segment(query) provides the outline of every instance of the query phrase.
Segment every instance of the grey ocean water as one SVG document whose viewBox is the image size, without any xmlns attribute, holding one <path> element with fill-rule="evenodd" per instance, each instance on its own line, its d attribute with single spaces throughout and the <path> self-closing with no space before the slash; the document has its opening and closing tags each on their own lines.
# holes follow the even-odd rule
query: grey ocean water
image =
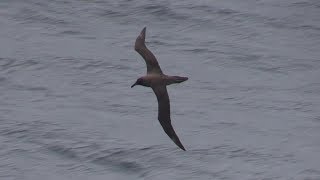
<svg viewBox="0 0 320 180">
<path fill-rule="evenodd" d="M 149 1 L 127 0 L 111 1 L 102 0 L 0 0 L 0 180 L 69 180 L 144 179 L 161 180 L 166 179 L 283 180 L 320 180 L 320 0 L 207 0 L 197 1 L 189 0 L 179 1 L 157 0 Z M 151 89 L 140 87 L 130 88 L 137 78 L 146 72 L 145 64 L 139 54 L 134 51 L 133 46 L 136 36 L 147 25 L 147 44 L 157 57 L 164 72 L 170 75 L 188 76 L 189 80 L 181 84 L 168 86 L 171 103 L 173 124 L 187 152 L 179 150 L 163 131 L 157 119 L 157 106 L 156 99 Z"/>
</svg>

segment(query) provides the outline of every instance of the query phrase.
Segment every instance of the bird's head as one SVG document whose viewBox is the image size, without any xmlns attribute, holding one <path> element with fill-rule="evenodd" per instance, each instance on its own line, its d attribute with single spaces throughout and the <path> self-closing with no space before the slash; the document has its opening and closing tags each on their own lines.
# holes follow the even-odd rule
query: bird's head
<svg viewBox="0 0 320 180">
<path fill-rule="evenodd" d="M 144 83 L 144 82 L 142 78 L 138 78 L 136 81 L 131 87 L 132 88 L 137 85 L 142 85 L 143 87 Z"/>
</svg>

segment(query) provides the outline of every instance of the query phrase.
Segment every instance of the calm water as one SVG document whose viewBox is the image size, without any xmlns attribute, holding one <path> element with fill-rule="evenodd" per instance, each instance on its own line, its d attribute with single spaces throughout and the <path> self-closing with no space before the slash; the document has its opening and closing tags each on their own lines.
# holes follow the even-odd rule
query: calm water
<svg viewBox="0 0 320 180">
<path fill-rule="evenodd" d="M 251 0 L 153 1 L 123 0 L 117 1 L 93 0 L 0 0 L 0 180 L 67 180 L 71 179 L 82 180 L 173 179 L 258 180 L 320 180 L 320 0 Z M 164 72 L 170 75 L 188 76 L 189 80 L 182 84 L 169 86 L 168 90 L 171 100 L 173 126 L 187 150 L 183 152 L 175 146 L 163 131 L 157 119 L 157 106 L 156 99 L 151 89 L 140 87 L 130 89 L 131 84 L 146 72 L 145 64 L 139 54 L 134 51 L 133 46 L 136 37 L 144 26 L 147 26 L 147 44 L 157 57 Z"/>
</svg>

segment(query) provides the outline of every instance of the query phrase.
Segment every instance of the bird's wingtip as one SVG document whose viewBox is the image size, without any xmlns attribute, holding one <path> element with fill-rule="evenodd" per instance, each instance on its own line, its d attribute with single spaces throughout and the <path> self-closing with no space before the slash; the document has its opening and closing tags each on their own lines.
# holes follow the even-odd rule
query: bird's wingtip
<svg viewBox="0 0 320 180">
<path fill-rule="evenodd" d="M 146 27 L 144 27 L 138 36 L 136 40 L 135 45 L 134 47 L 137 52 L 141 47 L 146 46 L 144 45 L 145 43 L 145 37 L 146 31 Z"/>
<path fill-rule="evenodd" d="M 141 32 L 140 35 L 142 38 L 145 38 L 146 31 L 146 27 L 144 27 Z"/>
<path fill-rule="evenodd" d="M 180 148 L 185 151 L 186 151 L 186 150 L 180 141 L 177 135 L 176 135 L 172 137 L 171 136 L 172 141 Z"/>
<path fill-rule="evenodd" d="M 178 145 L 177 143 L 178 147 L 180 147 L 183 151 L 187 151 L 186 150 L 182 144 Z"/>
</svg>

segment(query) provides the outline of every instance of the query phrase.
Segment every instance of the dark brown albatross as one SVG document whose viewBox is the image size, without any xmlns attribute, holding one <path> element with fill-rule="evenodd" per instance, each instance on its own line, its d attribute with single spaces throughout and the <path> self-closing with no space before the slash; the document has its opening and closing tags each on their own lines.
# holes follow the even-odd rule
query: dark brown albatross
<svg viewBox="0 0 320 180">
<path fill-rule="evenodd" d="M 173 128 L 171 123 L 170 112 L 170 105 L 169 98 L 166 86 L 171 84 L 184 82 L 188 79 L 187 77 L 173 76 L 164 75 L 155 57 L 151 51 L 146 47 L 145 42 L 146 26 L 137 38 L 135 44 L 135 50 L 142 56 L 146 63 L 147 67 L 147 75 L 139 78 L 137 80 L 131 87 L 132 89 L 135 85 L 139 85 L 152 88 L 157 98 L 158 102 L 158 119 L 161 125 L 166 133 L 178 147 L 185 151 L 184 147 L 180 141 Z"/>
</svg>

